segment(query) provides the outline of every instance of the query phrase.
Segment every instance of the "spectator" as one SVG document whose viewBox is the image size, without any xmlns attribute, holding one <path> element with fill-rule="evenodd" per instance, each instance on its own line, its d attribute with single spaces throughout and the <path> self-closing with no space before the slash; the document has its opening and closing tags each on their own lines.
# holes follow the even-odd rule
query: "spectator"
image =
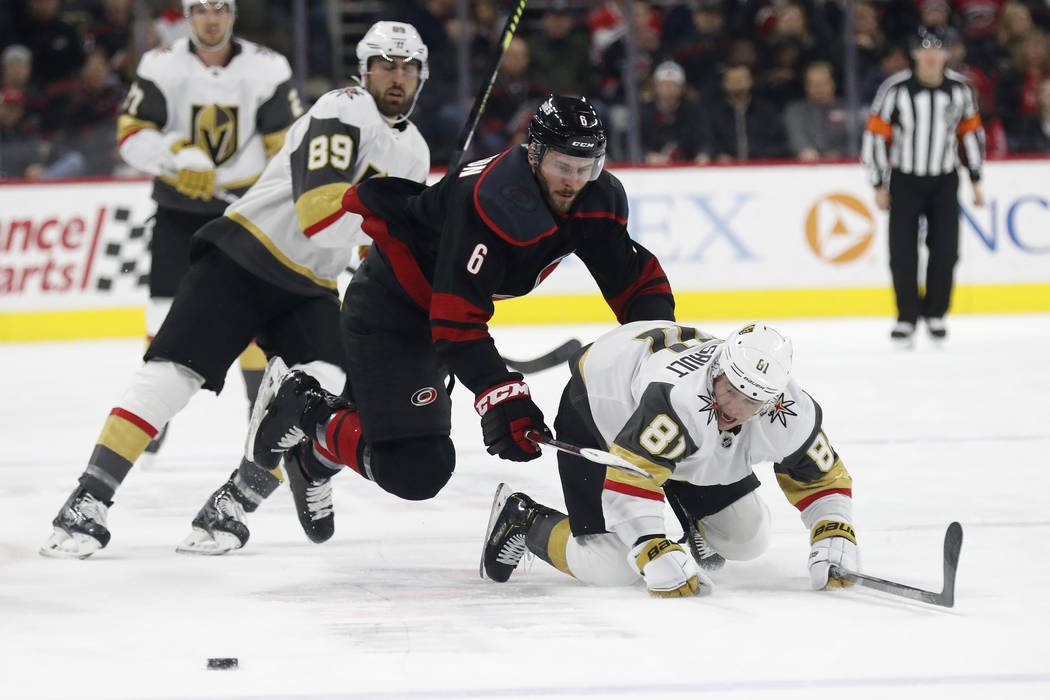
<svg viewBox="0 0 1050 700">
<path fill-rule="evenodd" d="M 764 69 L 760 74 L 761 93 L 779 110 L 788 103 L 803 97 L 803 66 L 816 59 L 830 57 L 826 49 L 818 48 L 808 26 L 807 18 L 801 6 L 794 4 L 787 4 L 776 8 L 773 18 L 771 33 L 764 43 Z"/>
<path fill-rule="evenodd" d="M 63 96 L 61 107 L 54 110 L 62 118 L 56 140 L 66 151 L 78 153 L 84 158 L 84 175 L 111 175 L 120 163 L 117 139 L 117 122 L 125 91 L 113 70 L 110 61 L 102 48 L 95 48 L 88 52 L 84 67 L 72 91 Z"/>
<path fill-rule="evenodd" d="M 132 57 L 131 44 L 133 32 L 132 19 L 132 4 L 134 0 L 102 0 L 94 10 L 91 23 L 86 30 L 86 43 L 89 48 L 100 47 L 109 58 L 113 70 L 129 82 L 134 78 L 134 61 Z"/>
<path fill-rule="evenodd" d="M 45 144 L 39 139 L 38 130 L 26 118 L 26 95 L 18 88 L 5 88 L 0 94 L 0 176 L 14 178 L 25 177 L 30 166 L 42 164 L 46 156 Z"/>
<path fill-rule="evenodd" d="M 14 36 L 32 51 L 34 77 L 42 86 L 55 81 L 73 79 L 83 65 L 84 55 L 80 38 L 75 28 L 58 18 L 60 0 L 24 0 L 26 13 L 12 26 Z"/>
<path fill-rule="evenodd" d="M 753 81 L 750 69 L 745 65 L 728 66 L 723 75 L 723 98 L 716 104 L 711 113 L 710 148 L 718 162 L 743 161 L 754 159 L 778 158 L 787 156 L 784 133 L 776 110 L 767 102 L 752 94 Z"/>
<path fill-rule="evenodd" d="M 651 73 L 658 60 L 660 51 L 660 16 L 645 2 L 637 1 L 633 3 L 634 14 L 634 27 L 637 34 L 635 38 L 637 50 L 636 63 L 632 68 L 639 84 Z M 625 74 L 631 68 L 627 64 L 627 50 L 625 38 L 622 34 L 618 39 L 608 46 L 602 54 L 598 66 L 598 93 L 605 102 L 615 104 L 624 104 L 625 98 L 623 79 Z M 610 114 L 610 121 L 615 122 L 615 117 Z"/>
<path fill-rule="evenodd" d="M 1020 131 L 1022 118 L 1036 114 L 1039 108 L 1038 93 L 1038 85 L 1050 75 L 1050 54 L 1046 35 L 1034 28 L 1013 50 L 1011 65 L 1002 75 L 996 93 L 996 110 L 1000 116 L 1009 139 L 1016 138 Z"/>
<path fill-rule="evenodd" d="M 997 31 L 1003 7 L 1008 0 L 956 0 L 956 9 L 959 15 L 959 26 L 971 63 L 983 70 L 994 70 L 999 54 L 997 42 Z"/>
<path fill-rule="evenodd" d="M 931 28 L 937 28 L 939 27 L 947 29 L 950 25 L 951 15 L 951 10 L 948 0 L 917 0 L 917 5 L 919 20 L 919 24 Z"/>
<path fill-rule="evenodd" d="M 24 93 L 26 100 L 25 108 L 29 114 L 37 115 L 43 112 L 46 107 L 46 101 L 42 89 L 33 78 L 32 67 L 32 54 L 28 48 L 20 44 L 13 44 L 5 48 L 0 59 L 0 89 L 14 88 Z"/>
<path fill-rule="evenodd" d="M 0 92 L 0 177 L 36 179 L 48 177 L 64 177 L 79 174 L 80 160 L 74 155 L 59 153 L 46 141 L 41 138 L 36 116 L 26 112 L 26 96 L 21 90 L 9 88 Z"/>
<path fill-rule="evenodd" d="M 963 75 L 975 94 L 984 131 L 986 156 L 999 157 L 1007 155 L 1009 151 L 1007 136 L 1001 120 L 995 113 L 995 92 L 998 76 L 994 74 L 990 76 L 978 67 L 968 63 L 966 45 L 961 41 L 955 41 L 949 47 L 950 54 L 947 67 Z"/>
<path fill-rule="evenodd" d="M 705 163 L 709 158 L 703 143 L 700 112 L 697 102 L 686 95 L 686 75 L 682 67 L 668 60 L 657 67 L 652 77 L 653 99 L 641 108 L 641 136 L 646 162 L 652 164 L 662 164 L 698 160 Z"/>
<path fill-rule="evenodd" d="M 1038 88 L 1038 96 L 1039 108 L 1037 113 L 1022 117 L 1014 143 L 1016 153 L 1029 153 L 1050 154 L 1050 77 L 1040 82 Z"/>
<path fill-rule="evenodd" d="M 859 88 L 859 95 L 861 104 L 866 106 L 872 102 L 879 87 L 888 77 L 909 67 L 909 60 L 908 53 L 904 47 L 899 45 L 888 45 L 880 56 L 878 65 L 861 77 Z"/>
<path fill-rule="evenodd" d="M 589 37 L 584 33 L 575 31 L 575 18 L 571 13 L 565 0 L 554 0 L 541 15 L 540 31 L 529 38 L 528 45 L 532 77 L 538 83 L 548 86 L 553 93 L 575 96 L 589 96 L 592 70 L 589 55 Z"/>
<path fill-rule="evenodd" d="M 878 66 L 879 62 L 887 47 L 886 40 L 880 27 L 878 15 L 873 4 L 869 2 L 860 2 L 855 7 L 853 35 L 855 44 L 857 48 L 857 76 L 864 76 Z"/>
<path fill-rule="evenodd" d="M 1009 67 L 1012 51 L 1034 28 L 1031 12 L 1028 7 L 1017 2 L 1011 2 L 1003 7 L 996 33 L 996 44 L 997 56 L 996 67 L 1001 70 Z"/>
<path fill-rule="evenodd" d="M 535 109 L 550 91 L 544 86 L 530 80 L 528 46 L 521 37 L 513 37 L 501 62 L 500 73 L 490 95 L 484 118 L 479 126 L 478 140 L 480 149 L 486 154 L 500 152 L 513 145 L 524 142 L 525 134 Z"/>
<path fill-rule="evenodd" d="M 730 50 L 730 39 L 726 31 L 724 9 L 720 0 L 697 0 L 688 15 L 680 12 L 675 22 L 670 14 L 666 20 L 664 34 L 666 51 L 684 70 L 687 84 L 697 90 L 704 101 L 714 99 L 719 89 L 719 67 L 725 63 Z M 685 27 L 677 26 L 684 22 L 688 22 Z"/>
<path fill-rule="evenodd" d="M 857 156 L 856 152 L 849 149 L 848 132 L 850 121 L 858 121 L 835 96 L 836 86 L 831 65 L 823 60 L 809 64 L 805 72 L 805 99 L 794 102 L 787 108 L 784 119 L 790 150 L 799 160 L 812 161 L 824 158 L 838 158 Z"/>
</svg>

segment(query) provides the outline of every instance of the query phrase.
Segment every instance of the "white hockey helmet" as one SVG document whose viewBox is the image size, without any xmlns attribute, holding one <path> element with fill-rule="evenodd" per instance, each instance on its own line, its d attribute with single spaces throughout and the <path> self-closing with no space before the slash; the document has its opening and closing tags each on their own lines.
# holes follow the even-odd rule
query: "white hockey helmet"
<svg viewBox="0 0 1050 700">
<path fill-rule="evenodd" d="M 723 344 L 719 360 L 719 367 L 734 388 L 749 398 L 763 402 L 775 400 L 786 388 L 791 372 L 793 349 L 789 339 L 763 322 L 754 322 L 732 333 Z"/>
<path fill-rule="evenodd" d="M 218 50 L 225 46 L 232 36 L 233 26 L 237 15 L 236 0 L 182 0 L 183 13 L 188 25 L 190 38 L 195 45 L 207 51 L 213 51 Z M 216 46 L 206 46 L 201 43 L 197 35 L 189 21 L 191 16 L 192 8 L 201 5 L 214 5 L 216 9 L 228 7 L 231 17 L 231 22 L 221 42 Z"/>
<path fill-rule="evenodd" d="M 368 71 L 369 58 L 380 57 L 389 60 L 397 57 L 409 60 L 417 60 L 420 65 L 419 82 L 412 103 L 407 111 L 398 119 L 405 119 L 414 107 L 423 86 L 429 75 L 428 58 L 428 49 L 417 31 L 411 24 L 394 21 L 379 21 L 372 25 L 357 45 L 356 54 L 359 65 L 359 73 L 362 83 Z"/>
</svg>

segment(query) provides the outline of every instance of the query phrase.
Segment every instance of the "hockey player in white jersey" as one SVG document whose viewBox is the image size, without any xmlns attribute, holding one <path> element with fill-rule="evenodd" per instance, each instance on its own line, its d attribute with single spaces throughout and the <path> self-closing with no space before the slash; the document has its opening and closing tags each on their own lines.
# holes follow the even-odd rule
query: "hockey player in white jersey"
<svg viewBox="0 0 1050 700">
<path fill-rule="evenodd" d="M 256 182 L 234 206 L 194 234 L 190 268 L 132 383 L 109 416 L 78 484 L 53 521 L 53 533 L 40 551 L 47 556 L 85 558 L 105 546 L 111 537 L 105 521 L 116 490 L 152 437 L 201 387 L 219 392 L 230 364 L 253 338 L 268 355 L 279 355 L 313 375 L 329 390 L 339 394 L 344 384 L 344 354 L 340 336 L 336 278 L 358 246 L 369 242 L 361 227 L 362 218 L 341 209 L 342 193 L 364 178 L 391 175 L 423 182 L 429 170 L 429 148 L 407 116 L 427 75 L 427 49 L 412 26 L 396 22 L 378 22 L 357 47 L 363 70 L 362 85 L 329 92 L 290 127 L 283 145 Z M 242 546 L 249 536 L 243 517 L 280 484 L 276 475 L 259 468 L 242 469 L 210 497 L 193 522 L 193 533 L 179 549 L 195 553 L 216 553 Z M 297 506 L 305 507 L 307 484 L 286 465 Z"/>
<path fill-rule="evenodd" d="M 791 378 L 792 348 L 790 341 L 764 323 L 752 323 L 732 333 L 725 342 L 686 326 L 648 321 L 627 324 L 602 336 L 570 362 L 572 376 L 563 394 L 554 429 L 561 440 L 612 452 L 649 473 L 649 479 L 593 464 L 571 454 L 558 453 L 567 516 L 501 484 L 489 520 L 481 566 L 483 576 L 505 583 L 526 550 L 585 583 L 626 586 L 642 578 L 652 596 L 671 597 L 710 593 L 713 585 L 709 574 L 729 560 L 750 560 L 765 552 L 770 540 L 770 514 L 756 491 L 759 483 L 752 466 L 769 461 L 784 495 L 799 511 L 810 536 L 809 576 L 812 587 L 849 585 L 828 576 L 832 564 L 857 571 L 858 553 L 853 524 L 851 477 L 823 432 L 821 407 Z M 679 519 L 692 557 L 667 537 L 664 519 L 665 500 Z"/>
<path fill-rule="evenodd" d="M 303 111 L 288 62 L 283 56 L 253 42 L 232 37 L 237 8 L 234 0 L 183 0 L 182 7 L 191 36 L 144 54 L 118 120 L 118 137 L 122 158 L 133 167 L 154 176 L 152 196 L 157 205 L 152 221 L 147 339 L 152 339 L 167 313 L 178 286 L 189 266 L 191 237 L 199 228 L 222 214 L 228 202 L 215 196 L 216 187 L 225 191 L 227 198 L 243 195 L 283 143 L 287 129 Z M 254 400 L 266 361 L 258 347 L 251 344 L 239 358 L 249 402 Z M 159 450 L 167 426 L 162 426 L 157 438 L 147 447 L 147 455 Z"/>
</svg>

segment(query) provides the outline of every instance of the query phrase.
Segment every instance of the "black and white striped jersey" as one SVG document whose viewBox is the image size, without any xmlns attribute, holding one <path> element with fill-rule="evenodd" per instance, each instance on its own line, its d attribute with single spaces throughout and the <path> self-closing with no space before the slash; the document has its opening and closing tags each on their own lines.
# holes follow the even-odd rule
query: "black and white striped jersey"
<svg viewBox="0 0 1050 700">
<path fill-rule="evenodd" d="M 966 167 L 973 182 L 979 181 L 985 152 L 983 128 L 973 92 L 964 76 L 952 70 L 946 70 L 943 82 L 937 87 L 923 86 L 911 70 L 904 70 L 888 78 L 880 87 L 873 102 L 863 138 L 861 157 L 874 187 L 887 187 L 891 170 L 918 176 L 935 176 L 953 173 L 960 164 Z"/>
</svg>

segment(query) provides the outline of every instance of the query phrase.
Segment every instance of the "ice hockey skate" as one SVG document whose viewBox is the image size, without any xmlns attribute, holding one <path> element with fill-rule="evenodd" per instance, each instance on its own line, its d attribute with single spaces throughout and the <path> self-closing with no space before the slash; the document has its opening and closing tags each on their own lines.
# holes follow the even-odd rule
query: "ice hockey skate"
<svg viewBox="0 0 1050 700">
<path fill-rule="evenodd" d="M 304 372 L 297 370 L 290 371 L 280 357 L 275 356 L 269 361 L 262 379 L 251 417 L 245 448 L 245 458 L 268 470 L 274 469 L 280 461 L 282 453 L 308 438 L 298 423 L 311 398 L 319 399 L 320 386 L 316 379 Z"/>
<path fill-rule="evenodd" d="M 108 506 L 85 491 L 83 487 L 78 487 L 69 497 L 53 521 L 54 531 L 39 551 L 41 555 L 51 557 L 84 559 L 106 546 L 111 536 L 106 526 Z"/>
<path fill-rule="evenodd" d="M 249 538 L 244 507 L 234 496 L 235 485 L 232 477 L 211 495 L 193 520 L 191 533 L 175 548 L 178 553 L 204 555 L 220 555 L 243 547 Z"/>
<path fill-rule="evenodd" d="M 726 559 L 720 554 L 707 542 L 700 529 L 693 527 L 678 541 L 687 543 L 690 552 L 700 568 L 707 572 L 717 571 L 725 565 Z"/>
<path fill-rule="evenodd" d="M 308 451 L 312 449 L 310 441 L 305 441 L 285 452 L 284 465 L 299 521 L 308 538 L 315 543 L 322 543 L 331 538 L 334 533 L 334 511 L 330 477 L 313 478 L 306 472 L 305 465 Z"/>
<path fill-rule="evenodd" d="M 515 493 L 504 483 L 500 483 L 495 494 L 486 533 L 479 570 L 481 577 L 500 582 L 507 581 L 527 551 L 526 542 L 526 535 L 529 529 L 536 504 L 532 499 L 522 493 Z"/>
</svg>

